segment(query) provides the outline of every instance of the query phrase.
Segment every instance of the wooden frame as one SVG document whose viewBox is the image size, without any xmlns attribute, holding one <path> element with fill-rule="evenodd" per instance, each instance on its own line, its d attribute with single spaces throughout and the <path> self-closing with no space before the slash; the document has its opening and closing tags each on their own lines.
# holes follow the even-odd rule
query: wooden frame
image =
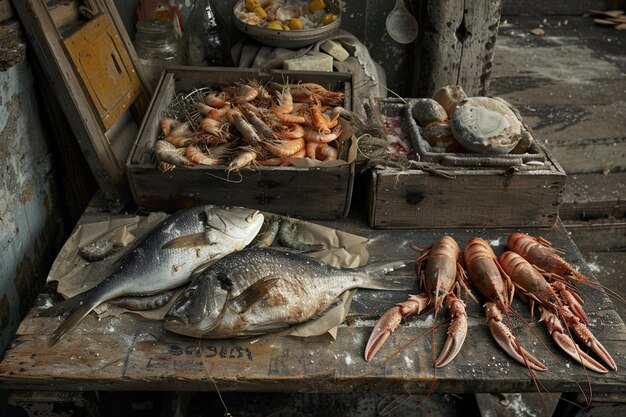
<svg viewBox="0 0 626 417">
<path fill-rule="evenodd" d="M 112 210 L 119 210 L 131 199 L 125 172 L 125 162 L 133 143 L 128 134 L 116 134 L 120 131 L 131 129 L 136 132 L 139 122 L 143 117 L 148 101 L 146 84 L 139 68 L 136 64 L 136 55 L 115 8 L 109 0 L 90 1 L 89 12 L 108 17 L 111 21 L 113 26 L 112 32 L 116 32 L 123 47 L 122 52 L 127 53 L 131 64 L 130 72 L 139 78 L 138 91 L 134 99 L 129 100 L 128 106 L 135 119 L 134 123 L 128 123 L 131 118 L 122 117 L 115 123 L 107 124 L 111 129 L 105 128 L 92 99 L 84 87 L 83 75 L 76 71 L 64 43 L 65 37 L 56 25 L 46 5 L 44 0 L 26 0 L 13 3 L 54 93 L 57 97 L 64 113 L 93 174 L 106 199 L 108 208 Z M 111 130 L 117 133 L 110 135 L 106 134 Z"/>
</svg>

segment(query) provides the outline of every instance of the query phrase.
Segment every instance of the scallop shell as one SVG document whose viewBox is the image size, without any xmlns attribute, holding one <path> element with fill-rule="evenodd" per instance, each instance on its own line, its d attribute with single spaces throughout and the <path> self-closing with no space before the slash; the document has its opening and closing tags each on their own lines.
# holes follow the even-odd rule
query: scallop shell
<svg viewBox="0 0 626 417">
<path fill-rule="evenodd" d="M 521 139 L 523 127 L 513 111 L 505 104 L 498 100 L 486 97 L 472 97 L 458 104 L 451 118 L 450 123 L 453 135 L 463 147 L 474 152 L 486 154 L 498 154 L 509 153 Z"/>
<path fill-rule="evenodd" d="M 458 104 L 467 99 L 467 95 L 466 94 L 460 85 L 448 85 L 441 88 L 433 94 L 432 98 L 440 104 L 445 110 L 448 116 L 452 115 Z"/>
<path fill-rule="evenodd" d="M 421 126 L 426 126 L 434 122 L 442 122 L 446 120 L 448 116 L 443 107 L 439 103 L 432 99 L 426 98 L 416 99 L 412 105 L 412 114 L 417 123 Z"/>
</svg>

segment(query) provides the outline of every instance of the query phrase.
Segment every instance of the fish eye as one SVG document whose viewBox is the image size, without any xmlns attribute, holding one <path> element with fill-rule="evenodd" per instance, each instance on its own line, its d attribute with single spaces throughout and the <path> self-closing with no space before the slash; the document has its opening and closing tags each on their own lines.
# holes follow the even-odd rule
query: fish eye
<svg viewBox="0 0 626 417">
<path fill-rule="evenodd" d="M 189 298 L 193 297 L 196 291 L 196 289 L 194 288 L 189 288 L 184 292 L 184 296 L 185 298 Z"/>
</svg>

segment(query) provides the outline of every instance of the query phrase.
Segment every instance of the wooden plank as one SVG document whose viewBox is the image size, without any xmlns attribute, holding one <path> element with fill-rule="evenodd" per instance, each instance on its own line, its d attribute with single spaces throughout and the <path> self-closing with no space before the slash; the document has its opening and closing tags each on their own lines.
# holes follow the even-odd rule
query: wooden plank
<svg viewBox="0 0 626 417">
<path fill-rule="evenodd" d="M 587 138 L 583 137 L 577 138 L 567 138 L 550 140 L 547 146 L 551 153 L 559 162 L 568 174 L 581 174 L 600 173 L 604 174 L 615 173 L 626 170 L 626 137 L 620 136 L 621 137 L 599 138 Z M 617 181 L 616 185 L 621 184 Z"/>
<path fill-rule="evenodd" d="M 566 220 L 618 219 L 624 218 L 626 214 L 626 172 L 613 172 L 606 175 L 600 174 L 578 174 L 570 177 L 563 196 L 563 203 L 560 210 L 560 216 Z"/>
<path fill-rule="evenodd" d="M 592 221 L 563 221 L 572 238 L 581 252 L 601 252 L 622 251 L 626 249 L 626 220 L 622 219 L 604 219 Z"/>
<path fill-rule="evenodd" d="M 129 196 L 122 163 L 126 155 L 120 156 L 114 154 L 99 125 L 99 118 L 94 112 L 89 99 L 83 94 L 80 81 L 67 61 L 61 37 L 42 0 L 29 0 L 22 2 L 16 2 L 15 8 L 31 41 L 34 50 L 43 67 L 81 148 L 98 183 L 110 202 L 112 207 L 122 205 L 125 196 Z"/>
<path fill-rule="evenodd" d="M 555 172 L 544 171 L 527 175 L 517 174 L 509 177 L 503 176 L 504 171 L 488 170 L 476 172 L 458 170 L 447 174 L 456 175 L 453 179 L 440 177 L 420 170 L 400 171 L 373 171 L 370 210 L 370 226 L 380 228 L 439 228 L 462 227 L 540 227 L 554 224 L 557 217 L 565 177 Z"/>
<path fill-rule="evenodd" d="M 133 64 L 130 60 L 108 15 L 101 14 L 84 25 L 77 31 L 63 41 L 74 68 L 77 73 L 98 114 L 104 130 L 108 131 L 122 114 L 142 93 L 142 88 Z"/>
<path fill-rule="evenodd" d="M 413 62 L 416 69 L 411 86 L 411 97 L 430 97 L 437 89 L 450 84 L 460 84 L 469 96 L 485 95 L 488 89 L 495 43 L 500 17 L 500 0 L 478 2 L 467 8 L 465 3 L 452 0 L 440 1 L 421 1 L 418 14 L 419 34 L 414 45 L 415 49 Z"/>
<path fill-rule="evenodd" d="M 425 393 L 433 386 L 431 335 L 432 317 L 427 313 L 420 317 L 409 318 L 392 336 L 374 360 L 365 363 L 362 354 L 369 334 L 381 312 L 403 299 L 406 294 L 361 290 L 354 298 L 349 319 L 339 329 L 336 341 L 326 335 L 304 339 L 272 335 L 256 339 L 226 340 L 199 340 L 165 332 L 159 322 L 140 319 L 133 315 L 98 319 L 91 314 L 55 346 L 47 346 L 48 337 L 63 319 L 36 317 L 31 311 L 18 330 L 15 340 L 0 364 L 0 389 L 71 390 L 125 390 L 214 391 L 213 379 L 221 391 L 256 392 L 299 392 L 334 393 L 362 392 Z M 532 392 L 536 389 L 525 368 L 508 358 L 490 338 L 481 310 L 481 304 L 467 300 L 469 331 L 462 353 L 448 366 L 437 370 L 435 392 L 459 393 L 480 392 Z M 528 325 L 514 318 L 513 327 L 522 344 L 547 364 L 550 370 L 538 376 L 542 386 L 551 391 L 579 392 L 578 382 L 585 388 L 588 376 L 594 392 L 623 392 L 626 386 L 622 371 L 587 375 L 582 367 L 572 363 L 556 350 L 543 326 L 528 316 L 528 308 L 516 300 L 512 307 L 528 320 Z M 320 223 L 369 238 L 370 259 L 378 261 L 405 259 L 414 260 L 416 255 L 409 245 L 427 246 L 442 233 L 449 233 L 463 246 L 471 236 L 479 235 L 491 242 L 497 254 L 504 250 L 509 229 L 451 229 L 444 231 L 372 230 L 359 221 L 350 219 Z M 590 329 L 614 356 L 621 371 L 626 365 L 626 358 L 619 353 L 626 339 L 626 328 L 611 306 L 611 302 L 604 292 L 581 286 L 580 291 L 591 320 Z M 566 259 L 585 273 L 591 272 L 565 231 L 561 227 L 531 231 L 540 234 L 565 251 Z M 412 262 L 395 273 L 394 280 L 410 280 L 416 283 Z M 439 349 L 445 337 L 445 325 L 435 332 L 435 350 Z"/>
<path fill-rule="evenodd" d="M 502 97 L 518 107 L 524 118 L 536 135 L 544 140 L 547 148 L 568 174 L 617 171 L 625 169 L 626 149 L 625 128 L 626 100 L 623 95 L 615 93 L 626 89 L 626 68 L 623 62 L 615 57 L 620 56 L 625 44 L 621 37 L 614 38 L 614 42 L 606 42 L 607 32 L 590 24 L 587 18 L 570 18 L 569 25 L 559 24 L 552 19 L 543 25 L 541 19 L 518 19 L 508 28 L 502 28 L 496 46 L 496 57 L 507 57 L 495 60 L 490 93 Z M 548 33 L 543 37 L 530 36 L 524 29 L 541 23 Z"/>
<path fill-rule="evenodd" d="M 615 0 L 583 0 L 551 2 L 539 2 L 531 0 L 523 0 L 519 1 L 509 0 L 502 0 L 502 16 L 518 16 L 522 15 L 531 16 L 577 16 L 585 14 L 592 10 L 602 10 L 619 9 L 620 2 Z"/>
</svg>

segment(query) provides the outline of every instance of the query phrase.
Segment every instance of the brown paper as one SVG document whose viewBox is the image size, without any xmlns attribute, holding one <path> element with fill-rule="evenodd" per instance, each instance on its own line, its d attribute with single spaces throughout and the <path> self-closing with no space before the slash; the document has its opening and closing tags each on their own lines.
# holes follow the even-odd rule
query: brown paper
<svg viewBox="0 0 626 417">
<path fill-rule="evenodd" d="M 79 255 L 79 248 L 106 239 L 117 245 L 123 245 L 140 238 L 165 217 L 166 213 L 153 213 L 148 216 L 121 217 L 99 222 L 87 223 L 78 226 L 64 245 L 54 262 L 48 277 L 47 282 L 58 281 L 57 291 L 67 298 L 83 292 L 95 286 L 118 267 L 117 261 L 124 255 L 131 246 L 117 248 L 105 259 L 89 263 Z M 323 244 L 325 249 L 308 255 L 336 267 L 345 268 L 352 268 L 364 265 L 368 259 L 368 253 L 366 247 L 367 239 L 345 232 L 305 221 L 289 219 L 295 223 L 294 238 L 302 243 L 311 244 Z M 319 335 L 329 331 L 334 338 L 337 326 L 343 322 L 349 310 L 351 298 L 355 291 L 346 291 L 338 302 L 321 317 L 290 329 L 288 334 L 302 337 Z M 125 312 L 132 312 L 148 319 L 162 320 L 182 289 L 179 289 L 170 302 L 158 309 L 138 312 L 104 303 L 93 310 L 101 317 L 117 316 Z"/>
</svg>

